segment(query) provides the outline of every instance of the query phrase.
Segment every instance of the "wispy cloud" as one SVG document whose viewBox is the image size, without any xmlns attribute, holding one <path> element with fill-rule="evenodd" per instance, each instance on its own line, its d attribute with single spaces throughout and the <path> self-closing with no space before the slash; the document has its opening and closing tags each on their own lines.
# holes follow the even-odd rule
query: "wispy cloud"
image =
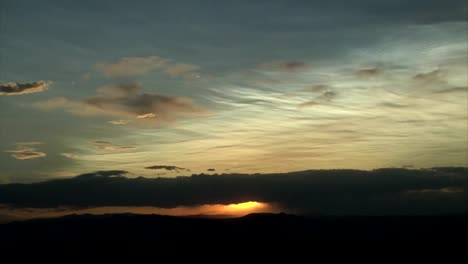
<svg viewBox="0 0 468 264">
<path fill-rule="evenodd" d="M 71 159 L 79 159 L 79 155 L 74 154 L 70 153 L 61 153 L 60 155 L 66 158 Z"/>
<path fill-rule="evenodd" d="M 19 142 L 15 144 L 16 148 L 12 150 L 7 150 L 4 152 L 11 153 L 12 153 L 11 156 L 16 159 L 21 160 L 26 160 L 39 158 L 47 156 L 46 153 L 40 151 L 36 148 L 31 146 L 38 145 L 44 144 L 41 142 Z"/>
<path fill-rule="evenodd" d="M 96 141 L 95 140 L 94 145 L 98 150 L 111 151 L 132 151 L 137 149 L 136 147 L 130 146 L 125 146 L 112 144 L 111 142 L 105 141 Z"/>
<path fill-rule="evenodd" d="M 0 84 L 0 95 L 20 95 L 33 93 L 42 92 L 48 89 L 48 83 L 44 81 L 36 81 L 34 82 L 24 83 L 20 83 L 12 82 L 8 83 Z"/>
<path fill-rule="evenodd" d="M 129 123 L 129 120 L 125 120 L 119 119 L 121 120 L 112 120 L 107 122 L 114 125 L 125 125 Z"/>
<path fill-rule="evenodd" d="M 170 59 L 163 58 L 156 56 L 150 56 L 146 57 L 125 57 L 115 61 L 109 62 L 100 62 L 95 65 L 96 70 L 108 77 L 127 77 L 143 75 L 147 74 L 151 72 L 160 71 L 165 74 L 174 77 L 181 76 L 190 79 L 196 79 L 200 78 L 200 74 L 196 72 L 200 67 L 196 65 L 183 63 L 177 63 Z"/>
<path fill-rule="evenodd" d="M 163 67 L 169 61 L 157 56 L 150 56 L 148 57 L 125 57 L 117 61 L 111 62 L 101 62 L 96 64 L 96 69 L 102 73 L 107 76 L 113 77 L 120 76 L 132 76 L 143 75 L 155 70 Z"/>
<path fill-rule="evenodd" d="M 173 77 L 176 77 L 187 73 L 192 72 L 198 69 L 199 67 L 195 65 L 187 64 L 175 64 L 177 65 L 173 65 L 166 68 L 164 72 L 169 75 Z"/>
<path fill-rule="evenodd" d="M 144 114 L 138 115 L 136 117 L 139 119 L 147 119 L 156 117 L 156 114 L 152 113 L 148 113 Z"/>
</svg>

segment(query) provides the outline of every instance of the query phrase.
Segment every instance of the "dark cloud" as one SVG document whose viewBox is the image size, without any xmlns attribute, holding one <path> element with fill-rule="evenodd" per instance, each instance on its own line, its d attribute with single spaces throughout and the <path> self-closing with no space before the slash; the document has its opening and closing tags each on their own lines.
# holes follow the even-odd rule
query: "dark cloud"
<svg viewBox="0 0 468 264">
<path fill-rule="evenodd" d="M 209 169 L 206 170 L 212 172 L 215 171 L 217 171 L 213 168 L 209 168 Z"/>
<path fill-rule="evenodd" d="M 149 179 L 141 177 L 134 179 L 123 177 L 124 171 L 103 171 L 81 175 L 74 178 L 57 180 L 28 184 L 8 184 L 0 185 L 0 203 L 15 207 L 49 208 L 64 206 L 90 207 L 105 206 L 152 206 L 168 208 L 180 206 L 192 206 L 204 204 L 229 204 L 244 201 L 257 201 L 282 204 L 285 208 L 327 214 L 425 214 L 459 213 L 468 211 L 468 168 L 440 168 L 412 170 L 395 168 L 369 171 L 349 170 L 317 170 L 287 173 L 243 175 L 237 174 L 207 175 L 203 174 L 186 177 Z"/>
<path fill-rule="evenodd" d="M 320 93 L 321 93 L 325 92 L 331 88 L 327 85 L 319 84 L 321 85 L 317 85 L 310 87 L 305 88 L 301 91 L 305 92 Z"/>
<path fill-rule="evenodd" d="M 316 99 L 318 100 L 327 101 L 331 101 L 336 95 L 336 93 L 332 91 L 328 91 L 326 92 L 325 92 Z"/>
<path fill-rule="evenodd" d="M 313 100 L 309 101 L 299 104 L 299 108 L 321 105 L 321 104 L 331 102 L 333 98 L 335 98 L 337 94 L 336 93 L 336 92 L 331 91 L 328 91 L 324 92 L 318 96 Z"/>
<path fill-rule="evenodd" d="M 362 69 L 355 72 L 357 73 L 355 73 L 358 77 L 365 78 L 369 78 L 377 76 L 381 74 L 381 70 L 377 68 L 371 68 L 367 69 Z"/>
<path fill-rule="evenodd" d="M 384 102 L 386 103 L 382 103 L 379 105 L 384 107 L 391 108 L 406 108 L 410 106 L 408 105 L 401 104 L 389 102 Z"/>
<path fill-rule="evenodd" d="M 0 95 L 19 95 L 33 93 L 40 92 L 44 91 L 48 89 L 48 83 L 44 81 L 35 81 L 37 82 L 23 83 L 18 83 L 12 82 L 8 83 L 0 84 Z"/>
<path fill-rule="evenodd" d="M 297 70 L 303 68 L 307 66 L 307 64 L 303 62 L 286 62 L 278 65 L 283 69 L 288 70 Z"/>
<path fill-rule="evenodd" d="M 184 97 L 176 97 L 159 95 L 143 93 L 141 84 L 135 83 L 126 83 L 114 86 L 107 86 L 98 88 L 96 96 L 86 98 L 80 101 L 72 101 L 65 98 L 56 98 L 46 101 L 36 103 L 32 106 L 44 110 L 49 110 L 58 108 L 62 108 L 75 114 L 82 115 L 113 116 L 146 120 L 155 123 L 171 122 L 181 115 L 188 116 L 201 115 L 205 113 L 204 109 L 196 105 L 190 98 Z"/>
<path fill-rule="evenodd" d="M 304 69 L 311 66 L 304 62 L 294 61 L 275 61 L 275 62 L 257 65 L 261 69 L 275 70 L 286 71 L 295 71 Z"/>
<path fill-rule="evenodd" d="M 169 165 L 152 165 L 154 166 L 145 167 L 145 169 L 157 170 L 161 170 L 176 171 L 178 172 L 182 170 L 187 170 L 188 172 L 188 169 L 180 167 Z"/>
<path fill-rule="evenodd" d="M 431 81 L 435 80 L 439 78 L 441 73 L 440 69 L 438 69 L 430 72 L 424 73 L 420 73 L 414 76 L 415 81 L 416 80 L 425 81 Z"/>
</svg>

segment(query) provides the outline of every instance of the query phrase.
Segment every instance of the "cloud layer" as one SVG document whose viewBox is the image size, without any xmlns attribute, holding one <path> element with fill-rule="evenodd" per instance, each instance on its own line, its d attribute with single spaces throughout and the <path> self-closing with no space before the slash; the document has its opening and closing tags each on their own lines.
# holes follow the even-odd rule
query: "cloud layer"
<svg viewBox="0 0 468 264">
<path fill-rule="evenodd" d="M 0 95 L 18 95 L 42 92 L 48 89 L 48 83 L 44 81 L 37 81 L 33 82 L 25 83 L 20 83 L 12 82 L 8 83 L 0 84 Z"/>
<path fill-rule="evenodd" d="M 348 170 L 325 170 L 296 172 L 283 174 L 245 175 L 234 174 L 224 175 L 196 175 L 189 177 L 146 179 L 141 177 L 134 179 L 123 177 L 124 171 L 107 171 L 85 174 L 70 179 L 56 180 L 30 184 L 12 184 L 0 185 L 0 203 L 16 207 L 24 207 L 47 208 L 65 206 L 91 207 L 106 206 L 152 206 L 168 208 L 180 206 L 192 206 L 206 204 L 229 204 L 247 201 L 257 201 L 269 203 L 277 203 L 288 209 L 298 210 L 305 213 L 340 214 L 427 214 L 462 213 L 468 211 L 468 176 L 466 168 L 434 168 L 417 170 L 401 169 L 381 169 L 370 171 Z"/>
</svg>

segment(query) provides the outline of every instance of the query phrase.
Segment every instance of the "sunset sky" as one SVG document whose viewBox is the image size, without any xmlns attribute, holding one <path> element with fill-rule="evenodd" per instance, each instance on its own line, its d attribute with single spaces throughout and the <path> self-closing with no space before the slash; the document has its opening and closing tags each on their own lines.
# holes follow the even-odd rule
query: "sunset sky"
<svg viewBox="0 0 468 264">
<path fill-rule="evenodd" d="M 36 1 L 6 0 L 0 6 L 0 183 L 35 182 L 101 170 L 126 170 L 129 177 L 169 177 L 202 173 L 264 173 L 297 171 L 309 169 L 370 169 L 388 167 L 468 166 L 468 42 L 467 2 L 462 0 L 364 1 L 241 1 Z"/>
</svg>

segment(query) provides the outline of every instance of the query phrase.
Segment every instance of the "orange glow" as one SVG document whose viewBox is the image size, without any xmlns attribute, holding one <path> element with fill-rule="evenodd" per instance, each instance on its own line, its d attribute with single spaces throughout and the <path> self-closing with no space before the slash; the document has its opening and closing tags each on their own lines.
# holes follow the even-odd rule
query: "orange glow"
<svg viewBox="0 0 468 264">
<path fill-rule="evenodd" d="M 227 205 L 228 208 L 234 210 L 246 210 L 258 208 L 266 206 L 265 205 L 265 204 L 253 201 L 249 201 L 247 202 L 240 203 L 236 204 L 233 204 Z"/>
<path fill-rule="evenodd" d="M 113 206 L 89 208 L 78 209 L 74 208 L 55 208 L 29 208 L 19 209 L 3 208 L 0 204 L 0 215 L 8 217 L 15 220 L 21 220 L 34 218 L 51 217 L 58 217 L 69 214 L 96 214 L 123 213 L 146 214 L 155 214 L 177 216 L 201 215 L 223 217 L 241 216 L 253 213 L 278 213 L 283 211 L 280 207 L 274 204 L 265 203 L 254 201 L 245 202 L 225 205 L 221 204 L 209 204 L 191 207 L 189 206 L 183 206 L 172 208 L 162 208 L 147 206 L 123 207 L 125 206 Z M 0 218 L 0 223 L 3 221 Z"/>
</svg>

